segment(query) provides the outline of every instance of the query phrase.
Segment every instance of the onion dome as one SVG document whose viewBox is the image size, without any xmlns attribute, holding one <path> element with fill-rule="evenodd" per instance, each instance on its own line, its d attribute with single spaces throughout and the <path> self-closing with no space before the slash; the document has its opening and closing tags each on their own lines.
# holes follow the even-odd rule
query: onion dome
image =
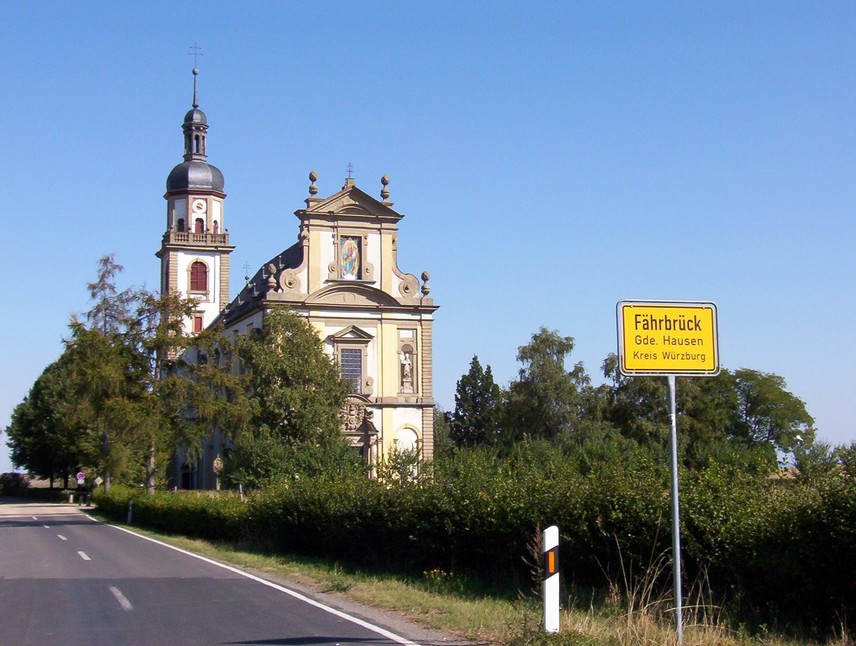
<svg viewBox="0 0 856 646">
<path fill-rule="evenodd" d="M 207 117 L 203 111 L 199 109 L 197 98 L 197 81 L 198 69 L 193 68 L 194 84 L 193 101 L 192 108 L 185 115 L 182 127 L 184 134 L 184 162 L 174 167 L 168 176 L 166 184 L 167 192 L 174 192 L 192 190 L 214 191 L 220 193 L 224 193 L 224 177 L 220 170 L 207 162 L 206 141 L 208 125 Z"/>
</svg>

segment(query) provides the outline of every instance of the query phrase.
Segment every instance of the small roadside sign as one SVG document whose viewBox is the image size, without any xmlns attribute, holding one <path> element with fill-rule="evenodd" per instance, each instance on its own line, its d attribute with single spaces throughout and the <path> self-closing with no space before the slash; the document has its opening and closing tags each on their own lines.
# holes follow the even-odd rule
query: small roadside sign
<svg viewBox="0 0 856 646">
<path fill-rule="evenodd" d="M 617 306 L 618 346 L 621 373 L 628 376 L 637 375 L 660 376 L 715 376 L 720 372 L 719 356 L 717 307 L 711 302 L 657 301 L 620 301 Z"/>
<path fill-rule="evenodd" d="M 85 478 L 85 474 L 83 471 L 79 471 L 76 476 L 77 482 L 80 485 L 84 484 Z"/>
</svg>

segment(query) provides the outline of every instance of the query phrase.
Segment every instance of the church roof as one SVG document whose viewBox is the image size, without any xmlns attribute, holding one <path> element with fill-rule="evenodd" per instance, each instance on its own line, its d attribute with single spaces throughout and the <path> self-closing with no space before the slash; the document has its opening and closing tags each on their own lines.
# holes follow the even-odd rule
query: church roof
<svg viewBox="0 0 856 646">
<path fill-rule="evenodd" d="M 207 125 L 207 117 L 203 111 L 198 108 L 195 104 L 186 114 L 184 118 L 184 124 L 196 124 Z"/>
<path fill-rule="evenodd" d="M 245 314 L 259 308 L 267 290 L 266 282 L 270 275 L 269 269 L 273 267 L 276 272 L 285 269 L 293 269 L 299 267 L 303 261 L 303 244 L 297 242 L 261 266 L 249 280 L 246 285 L 221 314 L 217 322 L 228 326 L 231 322 L 241 318 Z"/>
<path fill-rule="evenodd" d="M 167 179 L 166 186 L 168 192 L 188 190 L 207 190 L 224 193 L 224 178 L 222 172 L 216 167 L 204 161 L 196 160 L 189 160 L 174 166 Z"/>
</svg>

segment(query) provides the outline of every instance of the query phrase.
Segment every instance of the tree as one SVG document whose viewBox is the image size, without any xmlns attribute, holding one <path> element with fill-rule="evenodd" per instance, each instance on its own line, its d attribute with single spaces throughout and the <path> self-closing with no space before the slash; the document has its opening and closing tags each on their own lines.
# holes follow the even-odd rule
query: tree
<svg viewBox="0 0 856 646">
<path fill-rule="evenodd" d="M 156 294 L 143 291 L 139 295 L 136 312 L 136 323 L 126 340 L 145 361 L 146 369 L 138 405 L 136 440 L 146 446 L 145 475 L 147 492 L 154 493 L 156 474 L 164 472 L 163 465 L 181 447 L 190 457 L 197 457 L 201 450 L 204 438 L 217 427 L 228 437 L 240 431 L 246 424 L 249 408 L 245 390 L 246 379 L 233 373 L 231 363 L 232 343 L 217 331 L 207 331 L 194 336 L 187 331 L 185 323 L 198 306 L 194 299 L 183 298 L 178 294 Z"/>
<path fill-rule="evenodd" d="M 793 451 L 798 435 L 805 451 L 814 440 L 813 420 L 806 410 L 803 402 L 785 389 L 785 380 L 778 376 L 747 369 L 732 372 L 724 368 L 719 375 L 712 377 L 682 378 L 677 381 L 676 404 L 681 441 L 679 446 L 684 463 L 691 467 L 704 465 L 711 459 L 730 463 L 743 469 L 757 472 L 770 471 L 776 467 L 776 450 Z M 606 418 L 625 436 L 642 444 L 666 446 L 668 434 L 667 382 L 664 377 L 635 376 L 627 377 L 620 374 L 617 355 L 612 354 L 603 362 L 604 375 L 613 381 L 608 400 Z"/>
<path fill-rule="evenodd" d="M 626 376 L 620 373 L 617 354 L 609 354 L 603 364 L 603 373 L 612 383 L 611 391 L 607 395 L 607 406 L 606 417 L 614 427 L 618 429 L 624 437 L 634 440 L 640 444 L 662 444 L 668 441 L 669 421 L 667 382 L 664 377 Z"/>
<path fill-rule="evenodd" d="M 317 333 L 306 320 L 290 310 L 271 310 L 266 313 L 262 329 L 238 338 L 236 345 L 242 368 L 247 374 L 249 391 L 252 401 L 247 432 L 237 435 L 235 448 L 227 462 L 228 477 L 232 482 L 257 485 L 301 473 L 313 477 L 322 473 L 351 472 L 358 467 L 358 454 L 349 448 L 340 432 L 340 410 L 350 389 L 324 351 Z"/>
<path fill-rule="evenodd" d="M 524 365 L 519 372 L 519 378 L 510 384 L 508 395 L 508 415 L 510 435 L 513 439 L 527 435 L 533 438 L 555 439 L 573 432 L 577 423 L 583 414 L 581 389 L 589 385 L 589 379 L 581 362 L 574 365 L 569 371 L 566 367 L 566 362 L 574 347 L 573 337 L 561 337 L 558 332 L 541 327 L 539 331 L 533 335 L 529 344 L 518 349 L 517 360 Z"/>
<path fill-rule="evenodd" d="M 196 300 L 173 294 L 159 294 L 140 289 L 116 290 L 115 280 L 122 267 L 109 255 L 99 260 L 99 278 L 88 286 L 94 303 L 84 323 L 74 319 L 69 347 L 78 415 L 97 429 L 102 438 L 102 465 L 105 488 L 109 489 L 111 475 L 120 474 L 136 482 L 143 479 L 148 493 L 154 493 L 157 475 L 166 473 L 165 465 L 179 447 L 194 455 L 200 451 L 203 439 L 216 424 L 228 432 L 239 430 L 246 421 L 248 405 L 241 378 L 232 374 L 229 365 L 210 366 L 186 360 L 203 356 L 214 347 L 229 347 L 228 341 L 210 331 L 194 337 L 186 330 L 185 322 L 197 308 Z"/>
<path fill-rule="evenodd" d="M 455 444 L 451 435 L 451 420 L 452 414 L 445 411 L 438 405 L 435 405 L 433 417 L 434 423 L 434 453 L 435 457 L 445 457 L 450 455 L 454 452 Z"/>
<path fill-rule="evenodd" d="M 119 476 L 138 460 L 135 450 L 134 433 L 139 417 L 139 400 L 143 393 L 142 386 L 145 368 L 142 358 L 123 342 L 119 333 L 87 328 L 82 323 L 74 321 L 72 325 L 72 335 L 65 343 L 69 359 L 69 387 L 68 394 L 73 416 L 79 426 L 98 436 L 101 446 L 98 463 L 106 491 L 109 491 L 112 476 Z"/>
<path fill-rule="evenodd" d="M 87 285 L 93 306 L 86 314 L 88 325 L 74 317 L 71 323 L 71 338 L 65 342 L 71 358 L 71 390 L 79 398 L 75 414 L 79 420 L 97 431 L 102 442 L 101 469 L 105 490 L 109 492 L 112 472 L 119 469 L 127 456 L 126 446 L 111 448 L 111 433 L 115 430 L 129 430 L 133 425 L 134 411 L 129 400 L 139 394 L 141 372 L 145 366 L 143 358 L 133 352 L 133 348 L 126 343 L 126 337 L 135 324 L 132 305 L 139 296 L 133 289 L 118 291 L 115 279 L 123 270 L 112 253 L 99 258 L 97 279 Z"/>
<path fill-rule="evenodd" d="M 97 446 L 87 429 L 76 422 L 68 395 L 69 381 L 69 358 L 66 352 L 58 360 L 47 367 L 33 384 L 26 399 L 15 408 L 7 433 L 9 437 L 7 444 L 12 450 L 12 460 L 19 466 L 24 467 L 31 473 L 50 479 L 52 488 L 54 478 L 62 477 L 66 488 L 71 473 L 94 464 L 98 456 Z"/>
<path fill-rule="evenodd" d="M 250 422 L 256 427 L 264 426 L 288 440 L 303 440 L 327 433 L 338 434 L 340 425 L 339 412 L 350 389 L 324 351 L 317 333 L 307 321 L 292 311 L 276 309 L 266 313 L 262 329 L 240 337 L 237 342 L 237 349 L 243 368 L 249 373 L 250 389 L 255 403 Z"/>
<path fill-rule="evenodd" d="M 94 304 L 82 320 L 73 317 L 64 355 L 37 380 L 29 399 L 21 404 L 9 432 L 19 464 L 31 465 L 38 473 L 64 475 L 87 464 L 99 467 L 107 491 L 114 476 L 136 483 L 143 479 L 148 492 L 154 492 L 157 474 L 165 474 L 164 466 L 179 446 L 189 453 L 199 454 L 203 438 L 217 426 L 227 435 L 241 430 L 248 421 L 249 405 L 244 378 L 231 371 L 232 344 L 216 332 L 208 331 L 193 337 L 185 330 L 185 321 L 197 307 L 196 301 L 173 294 L 158 294 L 139 289 L 117 290 L 115 281 L 122 268 L 110 254 L 98 260 L 98 278 L 87 286 Z M 195 360 L 210 354 L 218 358 L 212 363 Z M 101 449 L 93 452 L 95 436 Z"/>
<path fill-rule="evenodd" d="M 457 383 L 455 399 L 455 409 L 451 419 L 450 430 L 451 437 L 456 446 L 472 446 L 478 444 L 494 444 L 498 442 L 502 432 L 504 420 L 504 409 L 501 390 L 493 379 L 490 365 L 483 369 L 477 356 L 473 355 L 468 373 L 462 376 Z"/>
<path fill-rule="evenodd" d="M 815 439 L 814 419 L 806 410 L 804 402 L 787 390 L 784 378 L 774 374 L 747 369 L 738 369 L 735 374 L 739 416 L 732 433 L 735 438 L 741 439 L 748 444 L 766 442 L 785 452 L 791 452 L 797 445 L 810 446 Z"/>
</svg>

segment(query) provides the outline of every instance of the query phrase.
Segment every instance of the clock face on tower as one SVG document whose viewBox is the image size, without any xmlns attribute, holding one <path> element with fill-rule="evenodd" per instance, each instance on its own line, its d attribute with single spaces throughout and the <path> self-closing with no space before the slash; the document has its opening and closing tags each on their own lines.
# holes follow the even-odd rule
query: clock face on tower
<svg viewBox="0 0 856 646">
<path fill-rule="evenodd" d="M 194 212 L 199 213 L 204 213 L 207 209 L 207 205 L 205 200 L 201 199 L 194 199 L 192 203 L 192 208 Z"/>
</svg>

